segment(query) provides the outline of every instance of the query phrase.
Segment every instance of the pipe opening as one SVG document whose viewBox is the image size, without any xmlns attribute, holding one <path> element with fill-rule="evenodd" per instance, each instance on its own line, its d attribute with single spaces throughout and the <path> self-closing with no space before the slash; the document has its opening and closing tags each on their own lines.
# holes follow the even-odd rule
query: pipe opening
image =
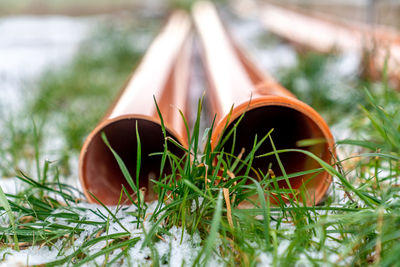
<svg viewBox="0 0 400 267">
<path fill-rule="evenodd" d="M 327 141 L 325 142 L 305 147 L 298 147 L 298 141 L 306 139 L 315 139 L 325 138 L 321 128 L 312 120 L 307 116 L 301 112 L 289 107 L 269 105 L 252 109 L 247 111 L 236 129 L 236 139 L 234 151 L 234 155 L 238 157 L 243 147 L 245 151 L 242 158 L 243 160 L 253 148 L 255 135 L 257 135 L 257 143 L 273 128 L 271 136 L 277 150 L 284 149 L 291 149 L 296 148 L 310 151 L 326 161 L 329 161 L 330 157 Z M 301 153 L 287 152 L 278 154 L 287 174 L 292 174 L 297 172 L 319 168 L 320 166 L 316 161 Z M 271 168 L 277 177 L 281 176 L 282 172 L 274 155 L 266 157 L 255 158 L 252 165 L 255 169 L 259 169 L 265 174 L 267 174 L 269 165 L 272 164 Z M 321 172 L 315 177 L 306 183 L 306 188 L 315 188 L 325 181 L 327 172 Z M 297 189 L 309 178 L 315 176 L 315 173 L 307 175 L 299 176 L 290 179 L 291 188 Z M 274 151 L 273 150 L 270 140 L 268 138 L 256 152 L 256 156 Z M 233 134 L 224 145 L 224 151 L 231 151 L 233 143 Z M 278 184 L 280 188 L 289 188 L 285 180 L 280 180 Z M 234 126 L 238 119 L 230 123 L 225 133 L 228 133 Z M 244 174 L 243 169 L 239 175 Z M 223 135 L 220 140 L 224 139 Z"/>
<path fill-rule="evenodd" d="M 94 134 L 88 145 L 82 160 L 81 174 L 84 185 L 86 185 L 87 191 L 92 193 L 103 203 L 109 205 L 116 205 L 119 199 L 123 184 L 131 195 L 133 191 L 127 182 L 113 154 L 103 141 L 100 134 L 104 131 L 111 146 L 122 159 L 128 169 L 135 184 L 136 184 L 137 144 L 136 129 L 136 121 L 138 125 L 138 129 L 141 145 L 141 163 L 139 181 L 140 188 L 146 188 L 145 200 L 149 201 L 157 199 L 157 194 L 153 191 L 151 179 L 158 179 L 160 171 L 161 156 L 157 155 L 149 156 L 149 154 L 164 151 L 164 137 L 162 131 L 161 125 L 150 120 L 134 118 L 125 118 L 111 122 L 104 126 Z M 174 145 L 169 145 L 168 149 L 176 155 L 182 156 L 184 152 Z M 167 174 L 171 172 L 171 167 L 166 163 L 163 173 Z M 167 135 L 177 140 L 171 133 L 167 131 Z M 128 198 L 123 193 L 122 203 Z"/>
</svg>

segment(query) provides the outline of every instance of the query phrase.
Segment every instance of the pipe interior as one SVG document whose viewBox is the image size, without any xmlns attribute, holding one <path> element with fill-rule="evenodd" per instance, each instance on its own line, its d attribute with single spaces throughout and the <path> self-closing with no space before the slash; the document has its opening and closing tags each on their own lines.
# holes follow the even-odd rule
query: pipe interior
<svg viewBox="0 0 400 267">
<path fill-rule="evenodd" d="M 292 108 L 281 106 L 264 106 L 247 111 L 236 129 L 236 141 L 234 149 L 234 156 L 239 155 L 243 147 L 245 150 L 242 159 L 246 157 L 253 147 L 255 135 L 259 141 L 272 129 L 274 129 L 271 136 L 277 150 L 283 149 L 298 148 L 311 151 L 318 156 L 327 161 L 330 157 L 327 142 L 307 147 L 298 147 L 296 143 L 300 140 L 319 138 L 324 138 L 323 132 L 314 121 L 304 114 Z M 321 167 L 316 161 L 301 153 L 285 152 L 278 155 L 287 174 L 291 174 L 296 172 L 315 169 Z M 269 165 L 272 164 L 271 169 L 277 177 L 282 176 L 282 171 L 278 164 L 277 158 L 273 155 L 268 157 L 254 158 L 252 166 L 260 170 L 267 175 Z M 305 175 L 290 179 L 290 184 L 292 188 L 298 189 L 311 175 L 303 176 Z M 255 155 L 261 155 L 273 151 L 271 143 L 268 138 L 257 151 Z M 325 174 L 321 172 L 306 184 L 307 188 L 314 187 L 323 181 Z M 233 143 L 233 134 L 224 145 L 224 151 L 231 151 Z M 287 182 L 283 180 L 278 182 L 279 188 L 288 188 Z M 229 132 L 238 120 L 237 119 L 228 126 L 225 134 Z M 239 175 L 243 174 L 243 170 Z"/>
<path fill-rule="evenodd" d="M 125 118 L 111 123 L 105 126 L 102 130 L 97 132 L 91 141 L 87 148 L 86 154 L 83 160 L 83 177 L 87 186 L 87 190 L 96 196 L 99 200 L 108 205 L 117 205 L 123 184 L 131 195 L 133 191 L 128 184 L 114 156 L 108 147 L 104 144 L 100 133 L 104 131 L 111 146 L 122 159 L 129 171 L 132 178 L 136 184 L 137 143 L 136 130 L 136 123 L 137 123 L 141 146 L 141 162 L 139 180 L 140 188 L 146 188 L 145 200 L 150 201 L 157 198 L 157 194 L 154 193 L 150 179 L 158 179 L 160 171 L 161 156 L 150 156 L 149 154 L 163 151 L 164 139 L 161 126 L 153 121 L 142 119 Z M 183 155 L 183 152 L 175 146 L 169 145 L 169 150 L 176 155 Z M 171 168 L 167 163 L 164 169 L 164 173 L 171 173 Z M 167 132 L 167 136 L 170 136 L 176 139 L 171 133 Z M 122 201 L 127 199 L 124 193 Z"/>
</svg>

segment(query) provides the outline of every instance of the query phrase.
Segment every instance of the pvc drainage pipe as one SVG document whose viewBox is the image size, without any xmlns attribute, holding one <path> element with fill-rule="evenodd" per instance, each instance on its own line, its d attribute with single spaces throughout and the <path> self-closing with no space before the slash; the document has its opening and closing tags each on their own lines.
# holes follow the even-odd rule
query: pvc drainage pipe
<svg viewBox="0 0 400 267">
<path fill-rule="evenodd" d="M 107 205 L 114 205 L 118 203 L 123 185 L 132 192 L 114 156 L 101 137 L 102 132 L 104 132 L 111 146 L 122 159 L 127 167 L 134 181 L 136 181 L 137 143 L 136 128 L 137 124 L 141 145 L 140 188 L 146 188 L 145 201 L 151 201 L 157 197 L 152 190 L 150 179 L 156 179 L 160 174 L 160 168 L 161 156 L 150 156 L 149 154 L 163 151 L 165 142 L 160 120 L 153 97 L 155 97 L 164 120 L 167 135 L 187 148 L 187 139 L 185 127 L 179 112 L 179 108 L 186 114 L 187 102 L 187 92 L 192 42 L 190 36 L 191 22 L 189 17 L 184 11 L 177 11 L 171 15 L 166 25 L 150 46 L 139 65 L 129 79 L 120 94 L 103 119 L 89 135 L 86 140 L 81 151 L 79 166 L 79 176 L 85 194 L 90 202 L 96 202 L 91 194 L 95 195 L 101 202 Z M 178 155 L 184 154 L 178 147 L 169 146 L 170 151 Z M 165 173 L 169 171 L 170 166 L 166 166 Z M 127 198 L 123 194 L 122 204 Z"/>
<path fill-rule="evenodd" d="M 194 20 L 202 45 L 202 55 L 210 87 L 210 95 L 211 109 L 216 115 L 217 124 L 212 135 L 212 145 L 214 149 L 244 113 L 244 116 L 236 129 L 236 144 L 233 151 L 237 157 L 244 147 L 245 153 L 242 158 L 252 149 L 256 134 L 259 140 L 273 128 L 272 137 L 277 150 L 298 148 L 298 141 L 306 139 L 323 139 L 324 142 L 300 148 L 310 151 L 328 163 L 331 161 L 334 143 L 333 137 L 328 126 L 320 115 L 308 105 L 296 99 L 294 95 L 280 85 L 271 77 L 261 72 L 239 47 L 235 45 L 226 32 L 213 5 L 208 2 L 199 2 L 193 9 Z M 304 186 L 306 190 L 307 199 L 305 200 L 307 204 L 319 203 L 323 198 L 331 182 L 331 176 L 324 170 L 317 173 L 301 175 L 290 179 L 290 186 L 297 190 Z M 279 155 L 287 174 L 316 169 L 321 166 L 315 161 L 299 152 L 288 152 Z M 265 175 L 269 170 L 269 164 L 272 163 L 272 169 L 276 176 L 283 175 L 275 156 L 254 158 L 253 167 L 261 170 Z M 270 142 L 265 142 L 256 153 L 260 155 L 273 151 L 272 147 Z M 223 146 L 225 151 L 231 151 L 233 144 L 232 136 Z M 279 181 L 279 188 L 287 188 L 288 184 L 284 181 Z M 223 130 L 228 122 L 227 130 Z"/>
</svg>

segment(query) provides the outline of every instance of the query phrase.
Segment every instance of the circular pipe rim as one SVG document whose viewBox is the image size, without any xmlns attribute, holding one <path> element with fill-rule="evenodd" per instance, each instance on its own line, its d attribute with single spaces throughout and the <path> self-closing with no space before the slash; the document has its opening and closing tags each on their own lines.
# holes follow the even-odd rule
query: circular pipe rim
<svg viewBox="0 0 400 267">
<path fill-rule="evenodd" d="M 79 173 L 79 180 L 82 186 L 83 192 L 89 203 L 97 203 L 97 201 L 89 194 L 86 180 L 83 178 L 84 174 L 83 173 L 83 169 L 84 159 L 86 155 L 88 147 L 95 136 L 101 132 L 104 128 L 113 123 L 122 120 L 129 119 L 133 119 L 146 120 L 158 124 L 162 128 L 160 119 L 157 119 L 151 116 L 140 114 L 127 114 L 125 115 L 121 115 L 110 119 L 106 119 L 102 121 L 96 126 L 94 130 L 92 130 L 85 140 L 80 153 L 79 160 L 79 167 L 78 165 Z M 187 141 L 183 138 L 172 128 L 164 121 L 165 130 L 180 144 L 185 147 L 187 146 Z"/>
<path fill-rule="evenodd" d="M 293 109 L 305 115 L 318 126 L 327 142 L 328 147 L 335 156 L 334 145 L 334 138 L 327 124 L 320 114 L 307 104 L 297 99 L 283 96 L 273 96 L 257 96 L 247 101 L 242 102 L 237 107 L 233 107 L 228 125 L 229 125 L 241 116 L 243 113 L 257 108 L 271 106 L 279 106 Z M 213 131 L 211 139 L 211 148 L 214 149 L 218 144 L 222 136 L 224 128 L 227 124 L 229 114 L 225 114 L 219 121 Z M 317 188 L 315 186 L 315 192 L 322 192 L 318 194 L 314 194 L 313 199 L 315 204 L 318 204 L 324 197 L 332 181 L 332 176 L 327 171 L 324 177 L 324 182 L 319 183 Z M 329 163 L 332 164 L 332 157 Z"/>
</svg>

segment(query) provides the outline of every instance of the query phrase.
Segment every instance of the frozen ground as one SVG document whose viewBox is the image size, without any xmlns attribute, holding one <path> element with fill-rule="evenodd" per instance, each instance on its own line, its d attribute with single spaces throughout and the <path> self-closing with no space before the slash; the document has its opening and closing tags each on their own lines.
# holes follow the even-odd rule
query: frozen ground
<svg viewBox="0 0 400 267">
<path fill-rule="evenodd" d="M 12 17 L 0 19 L 0 80 L 1 88 L 0 109 L 1 113 L 18 112 L 21 104 L 33 94 L 26 85 L 31 84 L 48 68 L 52 66 L 60 66 L 69 60 L 74 54 L 79 44 L 89 32 L 96 19 L 90 18 L 83 18 L 54 17 Z M 256 56 L 261 67 L 265 68 L 275 74 L 283 67 L 289 67 L 296 64 L 296 51 L 291 47 L 284 44 L 265 46 L 256 41 L 263 29 L 254 21 L 240 22 L 232 20 L 231 28 L 235 37 Z M 196 236 L 192 239 L 185 232 L 181 243 L 182 228 L 172 228 L 170 236 L 163 236 L 163 241 L 158 243 L 156 249 L 161 257 L 168 254 L 173 255 L 170 266 L 181 266 L 183 262 L 189 263 L 200 249 L 200 237 Z M 44 246 L 33 246 L 19 252 L 14 251 L 10 248 L 0 251 L 0 258 L 5 257 L 6 261 L 1 263 L 0 266 L 15 266 L 40 264 L 60 258 L 58 254 L 58 247 L 62 245 L 61 240 L 52 247 Z M 136 218 L 129 214 L 134 207 L 125 207 L 116 214 L 121 220 L 131 233 L 131 238 L 138 237 L 144 238 L 143 230 L 130 223 Z M 337 72 L 338 77 L 344 77 L 353 73 L 358 60 L 350 56 L 340 59 L 332 65 L 332 70 Z M 141 250 L 141 240 L 129 251 L 134 266 L 144 265 L 148 264 L 147 260 L 150 256 L 149 249 Z M 90 209 L 84 215 L 89 220 L 105 220 L 96 214 L 97 211 L 106 215 L 107 213 L 101 206 L 85 204 L 85 207 Z M 11 193 L 17 192 L 21 185 L 13 179 L 0 179 L 0 184 L 4 191 Z M 272 264 L 272 255 L 259 252 L 259 266 L 267 266 Z M 87 236 L 93 233 L 94 229 L 88 227 L 75 242 L 74 247 L 79 247 Z M 110 229 L 108 234 L 121 232 L 121 226 L 115 223 L 110 225 Z M 90 249 L 94 253 L 104 248 L 108 244 L 104 243 L 97 244 Z M 289 244 L 283 242 L 279 245 L 278 254 L 283 253 Z M 104 255 L 96 259 L 96 264 L 101 264 L 104 259 Z M 116 250 L 110 255 L 110 259 L 116 256 L 122 250 Z M 342 192 L 336 192 L 339 202 L 343 197 Z M 214 260 L 211 265 L 217 266 L 221 263 Z M 304 254 L 303 264 L 307 264 L 307 258 Z M 288 235 L 292 231 L 289 224 Z M 63 224 L 62 219 L 56 223 Z M 151 212 L 152 204 L 147 212 Z M 145 228 L 150 226 L 145 223 Z M 89 265 L 95 265 L 94 261 Z M 73 226 L 69 223 L 64 224 Z"/>
<path fill-rule="evenodd" d="M 170 232 L 170 236 L 163 236 L 162 242 L 157 243 L 156 247 L 160 257 L 166 258 L 169 254 L 174 255 L 171 259 L 170 266 L 180 266 L 184 262 L 191 262 L 198 252 L 200 248 L 200 237 L 196 235 L 191 238 L 188 234 L 184 233 L 181 241 L 182 228 L 173 227 Z M 58 253 L 63 244 L 63 240 L 58 240 L 51 248 L 47 246 L 33 246 L 19 252 L 14 251 L 10 249 L 3 250 L 0 255 L 9 254 L 6 262 L 0 264 L 0 266 L 19 266 L 24 264 L 31 265 L 38 265 L 61 258 Z M 130 238 L 140 238 L 136 244 L 131 248 L 128 253 L 131 259 L 131 266 L 139 266 L 148 265 L 151 253 L 149 248 L 141 249 L 141 246 L 145 238 L 142 227 L 137 227 L 136 223 L 131 223 L 137 218 L 129 213 L 137 210 L 132 206 L 122 208 L 117 213 L 115 208 L 111 208 L 111 210 L 130 233 Z M 75 207 L 84 207 L 86 210 L 82 215 L 85 220 L 96 222 L 104 222 L 104 218 L 98 214 L 103 214 L 107 215 L 107 211 L 100 206 L 93 204 L 82 204 Z M 67 255 L 74 252 L 78 248 L 83 245 L 88 237 L 97 233 L 98 229 L 95 225 L 93 226 L 86 226 L 86 228 L 74 242 L 74 245 L 67 251 Z M 104 236 L 125 232 L 121 225 L 111 223 L 107 233 L 103 233 L 99 236 Z M 107 241 L 101 241 L 90 248 L 90 253 L 95 253 L 106 247 Z M 90 266 L 98 264 L 100 267 L 105 260 L 104 254 L 88 264 Z M 61 219 L 53 222 L 73 227 L 78 227 L 76 223 L 68 223 Z M 109 256 L 110 262 L 123 250 L 117 249 L 112 252 Z M 157 203 L 154 203 L 149 206 L 148 212 L 151 213 L 154 209 Z M 146 231 L 152 226 L 145 221 L 144 228 Z M 116 262 L 115 266 L 129 266 L 126 260 L 123 265 Z"/>
</svg>

